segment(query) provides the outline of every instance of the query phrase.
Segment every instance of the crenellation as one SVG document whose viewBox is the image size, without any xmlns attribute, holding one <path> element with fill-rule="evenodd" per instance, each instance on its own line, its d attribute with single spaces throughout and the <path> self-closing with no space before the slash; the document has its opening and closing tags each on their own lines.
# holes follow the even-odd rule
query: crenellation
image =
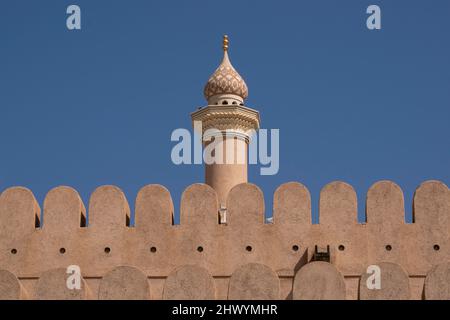
<svg viewBox="0 0 450 320">
<path fill-rule="evenodd" d="M 355 191 L 352 186 L 344 182 L 338 181 L 330 183 L 323 187 L 320 193 L 319 204 L 319 224 L 332 227 L 338 224 L 350 228 L 358 223 L 357 218 L 357 196 Z M 347 230 L 340 228 L 340 232 L 346 232 Z"/>
<path fill-rule="evenodd" d="M 53 234 L 59 234 L 64 235 L 69 233 L 79 227 L 86 226 L 86 209 L 77 191 L 70 187 L 65 186 L 61 186 L 53 189 L 48 192 L 44 200 L 43 208 L 44 214 L 44 220 L 41 228 L 46 232 L 50 232 Z"/>
<path fill-rule="evenodd" d="M 393 182 L 389 181 L 379 181 L 370 187 L 366 199 L 367 231 L 368 240 L 367 245 L 368 263 L 373 264 L 384 262 L 390 262 L 399 264 L 403 264 L 406 269 L 409 269 L 405 264 L 408 259 L 408 253 L 405 247 L 405 243 L 410 239 L 403 237 L 408 227 L 405 222 L 404 198 L 403 192 L 399 186 Z"/>
<path fill-rule="evenodd" d="M 76 290 L 69 289 L 67 285 L 67 277 L 66 268 L 54 268 L 46 271 L 42 273 L 37 281 L 35 290 L 34 295 L 31 297 L 36 300 L 86 300 L 90 298 L 89 290 L 83 277 L 81 275 L 80 282 L 80 288 Z"/>
<path fill-rule="evenodd" d="M 318 227 L 321 232 L 320 238 L 316 239 L 317 243 L 325 247 L 330 246 L 331 256 L 331 262 L 337 266 L 344 274 L 351 275 L 357 274 L 366 261 L 367 234 L 364 225 L 358 223 L 357 214 L 357 196 L 355 191 L 352 186 L 344 182 L 336 181 L 328 184 L 321 189 L 319 200 L 319 223 Z"/>
<path fill-rule="evenodd" d="M 424 284 L 428 283 L 428 297 L 448 297 L 445 285 L 441 283 L 449 270 L 450 190 L 440 181 L 426 181 L 418 187 L 414 196 L 414 223 L 405 223 L 403 193 L 399 186 L 389 180 L 376 183 L 368 190 L 366 206 L 367 223 L 357 223 L 357 199 L 355 190 L 347 183 L 336 181 L 325 186 L 321 191 L 319 201 L 320 224 L 311 224 L 311 198 L 308 189 L 300 183 L 290 182 L 282 185 L 274 192 L 273 223 L 264 221 L 264 195 L 256 185 L 246 183 L 235 186 L 230 192 L 227 203 L 227 224 L 220 224 L 218 199 L 215 190 L 204 184 L 192 184 L 183 192 L 180 209 L 180 225 L 173 225 L 174 210 L 170 192 L 161 185 L 147 185 L 140 190 L 136 198 L 135 226 L 126 225 L 130 212 L 127 199 L 119 187 L 103 186 L 96 189 L 90 197 L 88 212 L 75 189 L 65 186 L 54 188 L 46 195 L 43 206 L 44 223 L 37 229 L 33 221 L 40 212 L 39 206 L 30 190 L 19 187 L 6 189 L 0 196 L 0 298 L 65 299 L 134 298 L 151 299 L 192 297 L 196 298 L 275 298 L 289 299 L 314 296 L 292 292 L 292 286 L 302 292 L 302 286 L 306 286 L 298 272 L 306 273 L 305 267 L 312 268 L 315 247 L 330 248 L 330 262 L 321 262 L 327 270 L 333 267 L 344 279 L 344 291 L 339 280 L 334 287 L 336 291 L 325 293 L 316 298 L 334 297 L 333 292 L 348 299 L 365 298 L 397 298 L 391 289 L 375 296 L 361 287 L 369 265 L 384 267 L 388 273 L 383 281 L 396 281 L 402 284 L 401 298 L 423 299 Z M 70 265 L 79 265 L 83 278 L 84 291 L 76 294 L 65 288 L 66 269 Z M 195 295 L 193 291 L 178 292 L 182 281 L 197 285 L 202 295 Z M 335 271 L 319 272 L 313 271 L 318 280 L 327 283 L 336 277 L 330 275 Z M 130 274 L 132 287 L 122 292 L 115 287 Z M 90 220 L 87 226 L 82 223 L 87 214 Z M 241 281 L 249 285 L 243 287 Z"/>
<path fill-rule="evenodd" d="M 194 265 L 184 265 L 170 273 L 165 282 L 163 294 L 163 298 L 166 300 L 203 300 L 207 299 L 212 300 L 216 298 L 216 292 L 215 283 L 213 278 L 207 269 Z"/>
<path fill-rule="evenodd" d="M 99 285 L 98 296 L 98 300 L 146 300 L 150 299 L 150 285 L 146 274 L 142 271 L 135 267 L 129 266 L 117 266 L 105 274 L 102 278 Z"/>
<path fill-rule="evenodd" d="M 276 189 L 273 199 L 273 222 L 277 224 L 295 224 L 308 226 L 312 224 L 311 205 L 311 197 L 308 189 L 303 184 L 296 182 L 289 182 L 283 184 Z"/>
<path fill-rule="evenodd" d="M 344 277 L 342 275 L 336 268 L 336 267 L 329 263 L 321 261 L 315 261 L 306 265 L 296 273 L 293 284 L 292 297 L 296 300 L 344 300 L 346 296 L 346 290 Z"/>
<path fill-rule="evenodd" d="M 7 270 L 0 270 L 0 300 L 16 300 L 27 299 L 28 297 L 27 293 L 25 289 L 15 274 Z"/>
<path fill-rule="evenodd" d="M 409 276 L 402 266 L 398 264 L 389 262 L 382 262 L 377 264 L 382 271 L 381 274 L 380 288 L 376 290 L 370 289 L 367 285 L 367 281 L 369 276 L 366 272 L 362 274 L 359 285 L 359 298 L 362 300 L 407 300 L 411 299 L 411 292 Z"/>
<path fill-rule="evenodd" d="M 173 225 L 174 217 L 174 208 L 172 198 L 170 192 L 163 185 L 151 184 L 141 188 L 137 195 L 135 203 L 135 225 L 136 229 L 153 233 L 158 233 L 160 230 L 165 229 L 169 226 Z"/>
<path fill-rule="evenodd" d="M 229 283 L 228 294 L 228 299 L 233 300 L 271 300 L 280 298 L 280 281 L 277 274 L 269 267 L 263 264 L 255 263 L 248 263 L 250 264 L 245 264 L 236 269 L 231 276 Z"/>
<path fill-rule="evenodd" d="M 209 185 L 197 183 L 187 187 L 183 193 L 181 198 L 180 213 L 180 224 L 182 227 L 189 226 L 196 226 L 197 232 L 205 232 L 209 233 L 219 224 L 219 216 L 218 214 L 219 210 L 217 194 Z"/>
<path fill-rule="evenodd" d="M 89 201 L 89 226 L 94 229 L 104 232 L 113 232 L 119 230 L 123 230 L 124 227 L 129 226 L 130 216 L 130 210 L 128 202 L 123 192 L 118 187 L 110 185 L 105 185 L 97 188 L 92 194 Z"/>
<path fill-rule="evenodd" d="M 257 226 L 265 223 L 265 214 L 264 195 L 259 187 L 250 183 L 243 183 L 238 185 L 237 185 L 231 190 L 227 199 L 227 213 L 230 226 L 238 226 L 247 225 L 248 227 Z"/>
<path fill-rule="evenodd" d="M 0 195 L 0 234 L 8 234 L 10 239 L 15 239 L 24 237 L 34 232 L 40 223 L 36 223 L 37 220 L 40 221 L 40 215 L 41 211 L 38 203 L 33 194 L 29 189 L 22 187 L 12 187 L 3 191 Z"/>
</svg>

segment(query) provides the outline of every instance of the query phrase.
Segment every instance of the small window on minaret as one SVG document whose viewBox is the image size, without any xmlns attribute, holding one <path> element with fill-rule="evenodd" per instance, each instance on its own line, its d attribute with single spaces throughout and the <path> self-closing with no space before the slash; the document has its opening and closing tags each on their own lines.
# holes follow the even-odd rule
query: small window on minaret
<svg viewBox="0 0 450 320">
<path fill-rule="evenodd" d="M 226 100 L 221 103 L 224 105 L 228 105 L 228 100 L 227 102 Z"/>
</svg>

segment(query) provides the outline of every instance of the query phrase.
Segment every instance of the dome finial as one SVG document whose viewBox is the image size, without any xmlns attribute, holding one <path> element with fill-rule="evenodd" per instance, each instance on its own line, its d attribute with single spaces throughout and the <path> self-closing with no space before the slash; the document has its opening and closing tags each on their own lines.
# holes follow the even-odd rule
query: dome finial
<svg viewBox="0 0 450 320">
<path fill-rule="evenodd" d="M 229 40 L 227 35 L 224 35 L 223 38 L 223 48 L 224 52 L 227 52 L 228 50 Z"/>
</svg>

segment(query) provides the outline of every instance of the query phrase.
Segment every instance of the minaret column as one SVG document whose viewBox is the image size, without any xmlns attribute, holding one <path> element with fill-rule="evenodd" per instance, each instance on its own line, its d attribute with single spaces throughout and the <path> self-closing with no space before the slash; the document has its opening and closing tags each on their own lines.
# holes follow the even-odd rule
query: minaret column
<svg viewBox="0 0 450 320">
<path fill-rule="evenodd" d="M 234 186 L 248 181 L 248 148 L 250 140 L 259 127 L 259 115 L 257 111 L 244 106 L 234 105 L 209 105 L 191 115 L 194 122 L 194 127 L 198 128 L 201 123 L 204 151 L 205 156 L 212 155 L 211 160 L 205 159 L 205 182 L 213 188 L 217 193 L 221 207 L 225 207 L 227 197 L 229 192 Z"/>
<path fill-rule="evenodd" d="M 201 127 L 202 138 L 205 156 L 211 155 L 211 161 L 205 159 L 205 182 L 213 188 L 217 193 L 221 209 L 225 211 L 227 198 L 231 189 L 237 185 L 248 181 L 248 148 L 250 140 L 260 125 L 259 112 L 244 105 L 244 101 L 248 95 L 248 89 L 244 81 L 231 64 L 228 55 L 228 37 L 224 36 L 223 46 L 224 56 L 221 64 L 209 79 L 205 87 L 204 94 L 209 104 L 191 114 L 195 129 Z"/>
<path fill-rule="evenodd" d="M 216 149 L 220 148 L 222 151 L 222 159 L 217 159 L 222 163 L 205 164 L 205 182 L 216 190 L 220 205 L 225 206 L 227 196 L 229 192 L 234 186 L 248 181 L 247 164 L 248 166 L 248 140 L 240 135 L 236 135 L 232 132 L 224 133 L 221 132 L 219 137 L 223 142 L 218 143 L 215 147 Z M 210 142 L 206 142 L 205 147 L 212 144 Z"/>
</svg>

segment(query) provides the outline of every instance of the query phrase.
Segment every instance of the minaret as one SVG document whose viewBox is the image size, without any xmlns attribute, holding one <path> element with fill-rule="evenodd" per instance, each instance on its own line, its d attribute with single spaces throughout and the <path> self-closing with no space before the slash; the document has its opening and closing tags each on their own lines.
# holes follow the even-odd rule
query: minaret
<svg viewBox="0 0 450 320">
<path fill-rule="evenodd" d="M 244 101 L 248 95 L 247 85 L 232 65 L 228 56 L 229 39 L 225 34 L 223 41 L 224 56 L 220 65 L 209 79 L 204 89 L 204 95 L 207 101 L 208 105 L 191 114 L 192 120 L 201 122 L 202 126 L 203 144 L 206 149 L 216 140 L 216 150 L 223 150 L 222 158 L 215 154 L 216 158 L 223 159 L 222 163 L 205 164 L 205 176 L 206 184 L 210 185 L 217 193 L 222 212 L 226 209 L 226 200 L 229 192 L 234 186 L 248 181 L 247 169 L 248 161 L 248 147 L 251 137 L 251 133 L 257 130 L 260 124 L 259 113 L 255 110 L 244 106 Z"/>
</svg>

